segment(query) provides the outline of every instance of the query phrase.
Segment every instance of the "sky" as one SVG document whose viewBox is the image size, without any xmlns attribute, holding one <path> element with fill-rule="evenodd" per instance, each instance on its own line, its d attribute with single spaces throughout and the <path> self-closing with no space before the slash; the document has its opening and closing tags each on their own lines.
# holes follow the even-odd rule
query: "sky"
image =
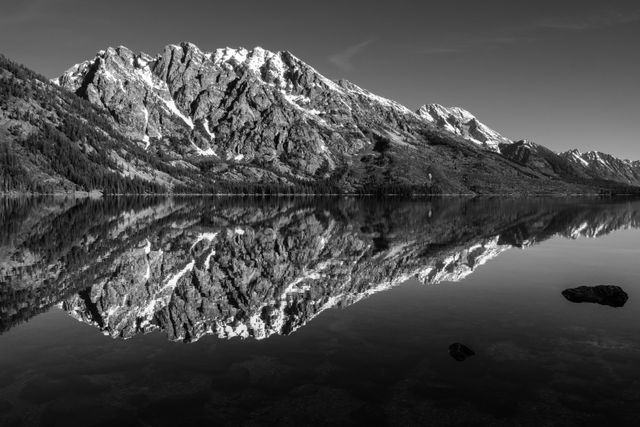
<svg viewBox="0 0 640 427">
<path fill-rule="evenodd" d="M 379 2 L 360 0 L 323 1 L 185 0 L 2 0 L 0 19 L 0 53 L 51 78 L 107 47 L 123 45 L 133 50 L 156 54 L 167 44 L 190 40 L 206 52 L 222 47 L 261 47 L 271 50 L 288 50 L 331 79 L 345 78 L 377 94 L 396 100 L 414 110 L 427 102 L 462 107 L 472 112 L 483 122 L 511 139 L 530 139 L 557 151 L 573 148 L 604 151 L 623 158 L 640 159 L 640 3 L 633 1 L 515 0 L 395 1 Z"/>
</svg>

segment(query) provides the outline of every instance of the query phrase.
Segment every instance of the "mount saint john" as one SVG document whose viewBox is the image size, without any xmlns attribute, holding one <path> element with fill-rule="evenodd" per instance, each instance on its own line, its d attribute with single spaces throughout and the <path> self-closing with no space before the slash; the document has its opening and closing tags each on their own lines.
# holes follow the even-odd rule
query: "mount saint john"
<svg viewBox="0 0 640 427">
<path fill-rule="evenodd" d="M 640 184 L 640 164 L 598 152 L 580 153 L 577 149 L 558 154 L 530 141 L 511 141 L 483 124 L 466 110 L 425 104 L 416 113 L 393 101 L 378 96 L 345 80 L 331 81 L 289 52 L 224 48 L 208 53 L 189 43 L 165 46 L 163 52 L 155 57 L 120 47 L 98 52 L 94 58 L 74 66 L 52 82 L 0 56 L 0 192 L 53 192 L 98 190 L 106 193 L 173 192 L 409 192 L 420 193 L 513 194 L 635 192 Z"/>
</svg>

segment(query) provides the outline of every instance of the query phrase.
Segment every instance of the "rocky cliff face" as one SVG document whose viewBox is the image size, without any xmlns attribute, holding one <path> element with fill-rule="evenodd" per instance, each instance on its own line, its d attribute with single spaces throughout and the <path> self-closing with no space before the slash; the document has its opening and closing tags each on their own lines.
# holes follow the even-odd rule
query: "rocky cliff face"
<svg viewBox="0 0 640 427">
<path fill-rule="evenodd" d="M 425 203 L 404 202 L 390 205 L 350 200 L 306 201 L 275 201 L 256 205 L 238 200 L 212 204 L 205 200 L 177 199 L 157 202 L 132 201 L 127 205 L 93 201 L 36 204 L 21 207 L 21 223 L 12 223 L 11 233 L 2 238 L 0 267 L 0 325 L 3 330 L 58 303 L 75 318 L 94 325 L 111 337 L 128 338 L 155 330 L 165 331 L 171 340 L 194 341 L 205 335 L 265 338 L 274 334 L 288 334 L 331 307 L 346 307 L 374 293 L 391 288 L 413 277 L 425 284 L 462 280 L 477 268 L 511 247 L 527 247 L 559 234 L 571 238 L 599 236 L 619 228 L 640 226 L 640 209 L 636 203 L 605 204 L 556 201 L 494 201 L 471 200 Z"/>
<path fill-rule="evenodd" d="M 191 43 L 168 46 L 156 57 L 119 47 L 99 52 L 96 57 L 73 67 L 56 80 L 57 84 L 106 109 L 124 132 L 148 152 L 169 160 L 172 166 L 201 173 L 193 184 L 201 186 L 221 182 L 257 182 L 283 184 L 310 183 L 344 191 L 386 191 L 406 187 L 425 193 L 483 193 L 590 192 L 589 183 L 566 181 L 566 177 L 536 169 L 534 164 L 513 164 L 508 156 L 501 158 L 491 155 L 512 142 L 478 121 L 470 112 L 457 108 L 445 108 L 436 104 L 424 106 L 415 113 L 395 102 L 375 95 L 347 81 L 331 81 L 289 52 L 271 52 L 261 48 L 249 50 L 227 48 L 205 53 Z"/>
<path fill-rule="evenodd" d="M 180 181 L 157 169 L 160 164 L 149 157 L 139 156 L 139 148 L 122 136 L 113 120 L 98 107 L 50 83 L 43 77 L 7 59 L 0 55 L 0 193 L 11 192 L 65 192 L 97 190 L 115 192 L 132 192 L 159 191 Z"/>
<path fill-rule="evenodd" d="M 640 186 L 640 163 L 627 160 L 622 160 L 610 155 L 594 151 L 585 153 L 575 150 L 560 153 L 556 153 L 540 145 L 529 141 L 523 140 L 499 146 L 502 155 L 517 163 L 530 167 L 549 177 L 554 177 L 575 182 L 598 182 L 602 183 L 613 182 L 632 187 Z"/>
<path fill-rule="evenodd" d="M 636 186 L 640 185 L 640 161 L 633 161 L 620 159 L 608 154 L 595 151 L 591 151 L 583 153 L 574 149 L 560 154 L 560 156 L 567 160 L 577 172 L 586 177 L 602 179 L 607 179 L 621 182 Z"/>
<path fill-rule="evenodd" d="M 125 47 L 111 48 L 101 52 L 93 59 L 75 66 L 55 81 L 60 85 L 107 109 L 115 118 L 128 135 L 140 141 L 146 149 L 168 149 L 162 141 L 172 137 L 190 141 L 186 149 L 189 155 L 216 158 L 239 163 L 250 163 L 254 160 L 274 166 L 277 171 L 306 176 L 333 171 L 342 160 L 342 156 L 352 156 L 372 144 L 373 135 L 406 142 L 416 141 L 416 132 L 425 126 L 415 114 L 395 102 L 378 97 L 346 81 L 334 83 L 288 52 L 271 52 L 258 47 L 252 50 L 227 48 L 205 53 L 193 44 L 185 43 L 179 45 L 168 45 L 158 57 L 134 53 Z"/>
<path fill-rule="evenodd" d="M 617 182 L 633 186 L 640 186 L 640 161 L 621 160 L 611 155 L 595 151 L 583 153 L 576 149 L 560 153 L 556 153 L 534 142 L 525 140 L 513 141 L 507 138 L 480 122 L 473 114 L 459 107 L 446 108 L 438 104 L 429 104 L 421 107 L 417 112 L 421 117 L 443 130 L 459 136 L 490 151 L 503 154 L 507 158 L 519 163 L 524 164 L 545 175 L 566 179 L 596 180 Z"/>
<path fill-rule="evenodd" d="M 417 114 L 430 123 L 432 123 L 439 128 L 460 136 L 488 150 L 495 152 L 500 152 L 500 144 L 510 144 L 513 142 L 482 123 L 470 112 L 458 107 L 453 107 L 447 108 L 437 104 L 424 105 L 418 109 Z"/>
</svg>

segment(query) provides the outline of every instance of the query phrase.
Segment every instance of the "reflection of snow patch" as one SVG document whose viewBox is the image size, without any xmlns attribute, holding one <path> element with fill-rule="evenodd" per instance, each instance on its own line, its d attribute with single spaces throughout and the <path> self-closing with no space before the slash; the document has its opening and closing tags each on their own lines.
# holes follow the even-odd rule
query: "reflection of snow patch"
<svg viewBox="0 0 640 427">
<path fill-rule="evenodd" d="M 216 333 L 218 337 L 223 338 L 223 337 L 230 338 L 236 337 L 247 338 L 249 337 L 249 332 L 247 327 L 244 323 L 240 323 L 235 325 L 222 323 L 223 322 L 216 322 Z"/>
<path fill-rule="evenodd" d="M 186 274 L 193 269 L 195 262 L 193 260 L 188 264 L 184 268 L 169 279 L 162 288 L 155 292 L 152 298 L 148 304 L 138 312 L 137 317 L 143 319 L 139 326 L 144 327 L 148 325 L 156 311 L 166 305 L 170 299 L 172 294 L 180 279 Z"/>
<path fill-rule="evenodd" d="M 188 272 L 192 270 L 196 262 L 192 260 L 185 268 L 176 274 L 170 279 L 167 282 L 161 291 L 163 291 L 167 289 L 173 290 L 176 286 L 181 277 L 185 275 Z"/>
<path fill-rule="evenodd" d="M 216 232 L 206 232 L 204 233 L 200 233 L 190 248 L 190 251 L 193 250 L 196 245 L 200 242 L 206 239 L 209 243 L 210 242 L 214 240 L 218 233 Z"/>
<path fill-rule="evenodd" d="M 307 286 L 303 286 L 303 288 L 298 288 L 299 284 L 306 280 L 317 280 L 321 278 L 321 276 L 318 271 L 309 271 L 311 272 L 306 272 L 301 276 L 289 283 L 281 295 L 279 299 L 283 300 L 287 299 L 288 295 L 292 293 L 299 293 L 304 292 L 310 288 Z M 317 270 L 321 270 L 324 266 L 319 266 Z"/>
<path fill-rule="evenodd" d="M 210 266 L 210 262 L 213 255 L 214 256 L 216 252 L 214 251 L 216 250 L 212 250 L 208 255 L 206 259 L 205 260 L 204 266 L 205 270 L 209 270 Z"/>
<path fill-rule="evenodd" d="M 455 282 L 461 281 L 472 273 L 478 267 L 483 265 L 489 260 L 495 257 L 513 246 L 499 244 L 499 237 L 494 237 L 479 244 L 473 245 L 468 248 L 452 254 L 441 260 L 436 264 L 425 267 L 422 271 L 417 273 L 418 280 L 423 283 L 436 284 L 444 281 Z"/>
<path fill-rule="evenodd" d="M 144 276 L 144 280 L 147 281 L 150 279 L 151 275 L 151 268 L 150 263 L 148 257 L 151 251 L 151 244 L 149 240 L 147 238 L 146 243 L 146 244 L 144 248 L 146 265 L 146 272 Z"/>
</svg>

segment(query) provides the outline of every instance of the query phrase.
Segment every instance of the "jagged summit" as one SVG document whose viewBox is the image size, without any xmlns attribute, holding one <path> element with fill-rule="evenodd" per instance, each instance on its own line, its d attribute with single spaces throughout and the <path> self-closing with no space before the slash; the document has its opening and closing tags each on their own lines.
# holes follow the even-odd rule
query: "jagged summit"
<svg viewBox="0 0 640 427">
<path fill-rule="evenodd" d="M 21 164 L 44 164 L 59 151 L 43 150 L 29 142 L 36 136 L 44 142 L 54 138 L 74 153 L 73 165 L 96 163 L 108 165 L 110 182 L 100 176 L 87 180 L 73 167 L 60 167 L 59 171 L 71 184 L 56 176 L 46 187 L 119 190 L 119 179 L 139 180 L 176 192 L 225 192 L 265 190 L 344 193 L 363 192 L 438 194 L 514 194 L 619 191 L 629 185 L 640 186 L 639 164 L 615 160 L 600 153 L 564 156 L 536 144 L 511 141 L 480 122 L 472 113 L 461 108 L 427 104 L 414 113 L 399 103 L 377 95 L 347 80 L 332 81 L 288 51 L 275 52 L 259 47 L 251 49 L 226 47 L 207 52 L 187 42 L 169 45 L 156 55 L 135 52 L 123 46 L 109 48 L 70 68 L 51 85 L 30 80 L 28 71 L 8 62 L 1 63 L 0 76 L 10 95 L 0 100 L 0 137 L 11 141 L 11 151 Z M 58 116 L 42 121 L 33 100 Z M 83 102 L 68 91 L 91 103 L 91 109 L 79 106 L 69 118 L 68 105 Z M 16 174 L 30 178 L 38 167 L 30 166 Z M 107 134 L 112 138 L 108 144 L 99 141 Z M 31 91 L 16 91 L 13 87 L 28 87 Z M 12 178 L 7 187 L 17 188 Z M 28 188 L 41 188 L 31 182 Z"/>
<path fill-rule="evenodd" d="M 460 136 L 489 150 L 498 152 L 500 151 L 499 144 L 510 144 L 512 141 L 506 138 L 482 123 L 470 112 L 459 107 L 445 107 L 439 104 L 429 104 L 423 106 L 418 109 L 417 114 L 424 119 L 444 130 Z"/>
<path fill-rule="evenodd" d="M 383 128 L 388 121 L 411 120 L 414 127 L 420 124 L 419 118 L 400 104 L 375 95 L 349 82 L 335 83 L 287 51 L 273 52 L 257 46 L 253 49 L 225 47 L 206 53 L 192 43 L 168 44 L 156 57 L 143 53 L 136 54 L 126 47 L 110 48 L 98 53 L 95 58 L 76 64 L 55 81 L 60 85 L 107 109 L 122 126 L 129 136 L 144 143 L 147 149 L 163 138 L 188 138 L 193 154 L 248 162 L 266 148 L 263 142 L 272 141 L 276 146 L 264 153 L 269 158 L 277 158 L 280 141 L 288 137 L 305 138 L 307 147 L 323 157 L 305 166 L 306 172 L 314 173 L 325 161 L 331 171 L 336 165 L 335 153 L 354 153 L 365 147 L 367 137 L 359 130 L 363 126 L 369 129 Z M 296 128 L 305 121 L 305 130 Z M 378 112 L 371 114 L 372 105 Z"/>
<path fill-rule="evenodd" d="M 637 185 L 640 180 L 640 161 L 631 161 L 627 159 L 620 159 L 614 156 L 598 151 L 588 151 L 583 153 L 576 149 L 573 149 L 559 154 L 565 159 L 586 176 L 610 179 Z"/>
</svg>

